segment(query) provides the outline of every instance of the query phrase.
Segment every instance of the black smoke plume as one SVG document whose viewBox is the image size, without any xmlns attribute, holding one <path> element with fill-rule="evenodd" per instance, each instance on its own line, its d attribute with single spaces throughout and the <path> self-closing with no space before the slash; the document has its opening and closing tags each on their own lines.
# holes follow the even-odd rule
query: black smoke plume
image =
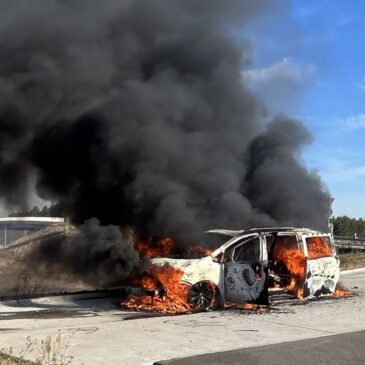
<svg viewBox="0 0 365 365">
<path fill-rule="evenodd" d="M 261 102 L 248 90 L 241 77 L 242 67 L 250 64 L 250 45 L 240 40 L 243 26 L 264 14 L 277 10 L 280 3 L 267 0 L 174 0 L 76 1 L 41 0 L 34 3 L 18 0 L 0 0 L 0 185 L 1 200 L 8 206 L 19 206 L 27 202 L 34 183 L 38 195 L 55 203 L 59 214 L 71 216 L 77 223 L 95 217 L 104 225 L 133 226 L 140 234 L 176 237 L 181 242 L 194 239 L 201 231 L 211 228 L 242 228 L 255 225 L 296 225 L 325 229 L 329 195 L 323 188 L 318 176 L 306 170 L 300 163 L 298 157 L 301 147 L 310 140 L 307 132 L 300 123 L 280 115 L 265 126 L 267 112 Z"/>
<path fill-rule="evenodd" d="M 89 220 L 84 224 L 79 227 L 79 231 L 75 234 L 61 238 L 56 237 L 43 240 L 39 243 L 37 249 L 33 249 L 23 260 L 31 269 L 35 273 L 40 277 L 44 276 L 61 279 L 67 275 L 71 278 L 75 277 L 92 286 L 100 288 L 117 285 L 120 285 L 125 279 L 142 273 L 148 262 L 146 259 L 141 260 L 138 253 L 134 248 L 133 243 L 121 234 L 119 227 L 111 225 L 102 227 L 96 218 Z"/>
</svg>

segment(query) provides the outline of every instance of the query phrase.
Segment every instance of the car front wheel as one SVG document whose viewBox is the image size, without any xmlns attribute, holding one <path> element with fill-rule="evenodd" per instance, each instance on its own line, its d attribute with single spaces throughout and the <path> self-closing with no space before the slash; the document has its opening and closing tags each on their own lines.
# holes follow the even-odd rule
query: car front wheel
<svg viewBox="0 0 365 365">
<path fill-rule="evenodd" d="M 188 295 L 188 301 L 193 311 L 207 311 L 211 309 L 217 305 L 218 289 L 215 284 L 209 281 L 200 281 L 192 286 Z"/>
</svg>

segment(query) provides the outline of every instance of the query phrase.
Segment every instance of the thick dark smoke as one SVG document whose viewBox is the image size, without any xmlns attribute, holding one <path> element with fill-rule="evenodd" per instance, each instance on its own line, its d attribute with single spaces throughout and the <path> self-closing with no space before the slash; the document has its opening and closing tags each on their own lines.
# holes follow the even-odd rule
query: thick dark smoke
<svg viewBox="0 0 365 365">
<path fill-rule="evenodd" d="M 273 12 L 273 2 L 268 0 L 190 0 L 70 1 L 42 0 L 35 2 L 16 0 L 0 0 L 0 189 L 1 199 L 9 206 L 19 206 L 28 200 L 31 186 L 35 181 L 37 194 L 56 203 L 59 214 L 69 215 L 79 223 L 96 216 L 102 224 L 136 227 L 138 232 L 150 235 L 170 235 L 182 241 L 194 239 L 201 231 L 211 228 L 241 228 L 256 225 L 297 225 L 325 229 L 329 194 L 324 191 L 318 176 L 307 171 L 298 161 L 298 151 L 311 139 L 300 123 L 280 115 L 265 127 L 265 107 L 246 87 L 241 78 L 242 67 L 250 59 L 250 47 L 247 42 L 238 41 L 237 30 L 263 13 Z"/>
<path fill-rule="evenodd" d="M 247 196 L 255 207 L 261 211 L 266 212 L 270 217 L 274 217 L 276 222 L 293 226 L 307 226 L 325 230 L 329 211 L 329 195 L 324 193 L 320 178 L 313 172 L 308 172 L 297 160 L 299 148 L 311 141 L 311 137 L 306 129 L 297 121 L 277 117 L 269 124 L 264 132 L 259 135 L 252 141 L 249 152 L 249 170 L 246 176 L 245 191 Z"/>
<path fill-rule="evenodd" d="M 78 233 L 62 239 L 56 238 L 51 238 L 41 242 L 36 250 L 32 250 L 25 260 L 32 268 L 32 271 L 42 276 L 46 273 L 48 277 L 58 278 L 67 275 L 81 279 L 86 283 L 99 288 L 120 284 L 123 280 L 141 273 L 148 261 L 141 261 L 138 253 L 134 248 L 133 243 L 121 235 L 120 229 L 116 226 L 100 226 L 98 220 L 94 218 L 81 225 Z"/>
</svg>

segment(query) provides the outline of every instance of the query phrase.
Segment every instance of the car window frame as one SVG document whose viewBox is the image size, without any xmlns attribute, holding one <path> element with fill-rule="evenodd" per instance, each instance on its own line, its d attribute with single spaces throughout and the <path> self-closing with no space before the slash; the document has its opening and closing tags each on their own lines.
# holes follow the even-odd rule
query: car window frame
<svg viewBox="0 0 365 365">
<path fill-rule="evenodd" d="M 246 236 L 240 237 L 236 240 L 230 245 L 224 249 L 223 253 L 223 257 L 227 258 L 226 252 L 231 249 L 231 255 L 230 260 L 226 261 L 229 262 L 236 262 L 238 261 L 233 261 L 233 254 L 235 250 L 247 242 L 253 239 L 258 238 L 259 240 L 259 245 L 258 243 L 259 249 L 259 258 L 258 262 L 263 260 L 263 249 L 262 238 L 260 234 L 258 233 L 254 233 L 256 234 L 251 234 Z"/>
</svg>

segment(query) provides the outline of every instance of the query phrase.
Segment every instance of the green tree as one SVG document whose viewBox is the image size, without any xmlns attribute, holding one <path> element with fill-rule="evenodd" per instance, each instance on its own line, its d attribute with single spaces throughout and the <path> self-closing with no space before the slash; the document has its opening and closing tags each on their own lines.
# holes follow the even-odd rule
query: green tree
<svg viewBox="0 0 365 365">
<path fill-rule="evenodd" d="M 365 239 L 365 223 L 364 219 L 360 218 L 359 219 L 353 218 L 346 216 L 338 216 L 340 217 L 335 217 L 331 219 L 334 226 L 334 235 L 340 236 L 351 237 L 355 237 Z"/>
</svg>

